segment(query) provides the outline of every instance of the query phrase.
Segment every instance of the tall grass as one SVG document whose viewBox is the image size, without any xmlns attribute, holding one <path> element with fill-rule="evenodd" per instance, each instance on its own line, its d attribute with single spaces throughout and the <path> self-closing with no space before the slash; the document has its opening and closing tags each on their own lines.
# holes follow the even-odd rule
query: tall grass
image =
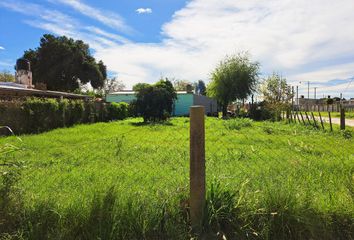
<svg viewBox="0 0 354 240">
<path fill-rule="evenodd" d="M 1 161 L 25 161 L 25 167 L 21 168 L 21 176 L 14 186 L 20 190 L 23 202 L 19 219 L 10 230 L 4 227 L 9 223 L 0 225 L 0 231 L 3 237 L 36 239 L 190 239 L 188 196 L 189 154 L 189 118 L 174 118 L 167 124 L 140 124 L 141 119 L 131 119 L 123 121 L 78 126 L 37 135 L 21 136 L 25 149 L 8 153 L 0 156 Z M 248 239 L 353 239 L 353 186 L 354 158 L 353 139 L 344 137 L 340 132 L 324 132 L 298 125 L 266 122 L 237 123 L 239 120 L 223 120 L 206 118 L 206 158 L 207 192 L 206 215 L 202 225 L 209 238 Z M 17 145 L 18 141 L 14 137 L 0 138 L 0 146 L 7 144 Z"/>
</svg>

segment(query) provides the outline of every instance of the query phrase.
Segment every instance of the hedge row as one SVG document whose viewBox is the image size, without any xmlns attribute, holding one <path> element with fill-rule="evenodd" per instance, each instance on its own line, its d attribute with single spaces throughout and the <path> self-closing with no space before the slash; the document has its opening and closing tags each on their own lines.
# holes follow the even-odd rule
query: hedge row
<svg viewBox="0 0 354 240">
<path fill-rule="evenodd" d="M 33 133 L 37 133 L 46 131 L 60 127 L 68 127 L 76 124 L 83 123 L 106 122 L 106 121 L 119 120 L 128 117 L 128 104 L 124 103 L 106 103 L 90 101 L 61 99 L 63 100 L 49 99 L 29 98 L 22 101 L 6 101 L 0 102 L 0 126 L 9 126 L 16 134 Z M 0 134 L 6 134 L 6 131 L 1 130 Z"/>
</svg>

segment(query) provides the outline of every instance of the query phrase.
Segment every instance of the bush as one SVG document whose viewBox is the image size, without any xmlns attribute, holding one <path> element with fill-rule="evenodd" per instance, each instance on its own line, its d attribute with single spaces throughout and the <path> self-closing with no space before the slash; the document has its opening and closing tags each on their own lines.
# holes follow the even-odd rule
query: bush
<svg viewBox="0 0 354 240">
<path fill-rule="evenodd" d="M 133 87 L 136 91 L 137 100 L 135 101 L 137 113 L 143 117 L 144 122 L 148 122 L 163 121 L 168 119 L 172 112 L 173 108 L 173 102 L 177 99 L 177 95 L 175 91 L 171 82 L 167 80 L 161 80 L 153 85 L 145 84 L 139 84 Z"/>
<path fill-rule="evenodd" d="M 113 102 L 114 103 L 109 104 L 107 108 L 108 112 L 108 120 L 121 120 L 126 118 L 127 116 L 128 118 L 128 104 L 124 102 L 119 103 L 115 103 Z"/>
<path fill-rule="evenodd" d="M 93 122 L 116 120 L 120 120 L 126 118 L 128 115 L 128 104 L 124 103 L 114 103 L 108 104 L 100 102 L 85 102 L 82 100 L 73 100 L 63 99 L 61 100 L 53 99 L 28 98 L 23 101 L 12 101 L 0 102 L 0 126 L 9 126 L 16 134 L 31 133 L 38 133 L 61 127 L 68 127 L 75 124 Z M 8 134 L 8 132 L 1 130 L 0 135 Z"/>
</svg>

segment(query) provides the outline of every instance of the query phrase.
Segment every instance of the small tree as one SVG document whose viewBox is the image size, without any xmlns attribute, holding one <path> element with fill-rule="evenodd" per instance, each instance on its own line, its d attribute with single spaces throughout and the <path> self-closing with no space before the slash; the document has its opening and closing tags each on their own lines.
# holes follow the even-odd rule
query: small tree
<svg viewBox="0 0 354 240">
<path fill-rule="evenodd" d="M 137 98 L 136 103 L 136 112 L 144 118 L 144 122 L 153 121 L 157 121 L 166 120 L 172 113 L 174 100 L 178 98 L 172 84 L 168 79 L 162 80 L 152 85 L 148 84 L 137 84 L 132 88 L 135 89 Z"/>
<path fill-rule="evenodd" d="M 5 70 L 1 72 L 0 73 L 0 82 L 14 82 L 15 80 L 15 78 L 13 74 L 12 75 L 9 71 L 5 71 Z"/>
<path fill-rule="evenodd" d="M 119 91 L 124 89 L 125 87 L 124 83 L 116 78 L 116 77 L 112 78 L 108 78 L 105 80 L 104 87 L 104 93 L 106 94 Z"/>
<path fill-rule="evenodd" d="M 287 83 L 286 79 L 278 74 L 274 73 L 272 75 L 267 77 L 262 83 L 260 87 L 260 91 L 263 97 L 265 103 L 265 107 L 270 111 L 271 111 L 275 120 L 279 120 L 282 111 L 287 110 L 290 108 L 293 95 L 291 88 Z"/>
<path fill-rule="evenodd" d="M 205 97 L 206 93 L 206 86 L 203 80 L 198 80 L 198 81 L 195 85 L 195 93 L 199 95 L 204 95 Z"/>
<path fill-rule="evenodd" d="M 223 116 L 226 116 L 227 112 L 227 107 L 232 101 L 246 99 L 256 88 L 258 78 L 259 66 L 259 62 L 251 62 L 247 54 L 239 54 L 230 57 L 226 57 L 217 67 L 211 74 L 211 81 L 207 88 L 207 92 L 208 96 L 214 98 L 221 104 L 222 108 Z"/>
<path fill-rule="evenodd" d="M 188 81 L 187 80 L 183 80 L 173 79 L 172 82 L 174 87 L 176 91 L 186 91 L 188 87 L 189 88 L 193 89 L 193 88 L 192 84 Z"/>
</svg>

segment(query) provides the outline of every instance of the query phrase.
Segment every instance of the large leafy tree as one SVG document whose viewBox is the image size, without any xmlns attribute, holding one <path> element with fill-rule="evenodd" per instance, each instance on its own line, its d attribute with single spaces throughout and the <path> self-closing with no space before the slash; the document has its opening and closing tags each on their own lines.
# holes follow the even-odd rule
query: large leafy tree
<svg viewBox="0 0 354 240">
<path fill-rule="evenodd" d="M 227 107 L 232 101 L 245 99 L 255 91 L 257 86 L 259 70 L 259 62 L 252 62 L 247 54 L 238 54 L 226 58 L 222 61 L 218 65 L 211 75 L 211 81 L 207 88 L 207 92 L 208 96 L 216 99 L 222 106 L 223 116 L 226 116 L 227 112 Z"/>
<path fill-rule="evenodd" d="M 40 46 L 34 50 L 32 49 L 25 51 L 23 57 L 30 61 L 33 74 L 33 84 L 42 83 L 46 84 L 49 90 L 68 91 L 72 92 L 79 88 L 79 83 L 83 84 L 90 83 L 92 87 L 96 89 L 104 87 L 104 80 L 107 78 L 106 67 L 102 61 L 96 62 L 95 58 L 90 54 L 89 45 L 80 40 L 75 40 L 64 36 L 56 37 L 46 33 L 40 40 Z"/>
<path fill-rule="evenodd" d="M 143 117 L 144 122 L 165 120 L 172 114 L 173 106 L 174 101 L 178 98 L 175 90 L 171 82 L 167 80 L 161 80 L 156 83 L 152 85 L 148 84 L 138 84 L 132 88 L 135 89 L 137 98 L 136 103 L 136 109 L 137 113 Z"/>
</svg>

